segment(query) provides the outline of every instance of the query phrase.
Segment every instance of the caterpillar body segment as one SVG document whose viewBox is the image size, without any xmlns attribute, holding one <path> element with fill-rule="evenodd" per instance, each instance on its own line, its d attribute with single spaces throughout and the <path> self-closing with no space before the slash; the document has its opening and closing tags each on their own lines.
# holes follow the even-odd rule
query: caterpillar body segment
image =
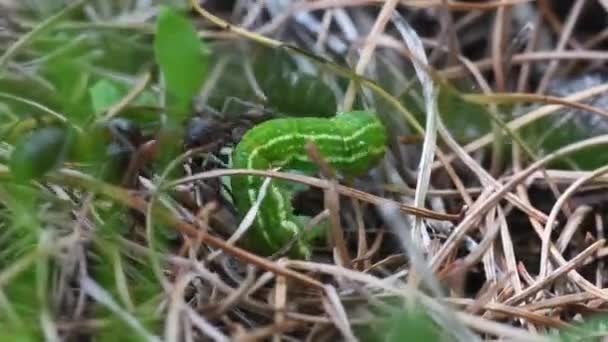
<svg viewBox="0 0 608 342">
<path fill-rule="evenodd" d="M 365 111 L 355 111 L 339 114 L 332 119 L 316 118 L 291 118 L 270 120 L 256 126 L 247 132 L 233 152 L 233 168 L 266 170 L 278 168 L 284 171 L 291 170 L 312 174 L 317 171 L 317 166 L 309 160 L 305 150 L 306 142 L 311 141 L 316 145 L 322 157 L 343 176 L 354 177 L 365 173 L 383 158 L 386 146 L 386 130 L 376 115 Z M 307 218 L 294 215 L 291 200 L 293 192 L 284 182 L 273 180 L 267 190 L 252 227 L 248 230 L 244 242 L 248 248 L 264 255 L 270 255 L 281 249 L 303 230 Z M 232 177 L 232 190 L 239 214 L 244 215 L 254 204 L 264 181 L 263 177 L 246 175 Z M 306 259 L 311 255 L 310 242 L 305 236 L 298 240 L 289 255 Z"/>
</svg>

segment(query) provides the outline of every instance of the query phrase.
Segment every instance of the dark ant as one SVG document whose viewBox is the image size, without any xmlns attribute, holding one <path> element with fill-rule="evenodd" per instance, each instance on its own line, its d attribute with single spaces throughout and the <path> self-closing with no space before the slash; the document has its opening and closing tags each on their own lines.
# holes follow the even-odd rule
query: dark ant
<svg viewBox="0 0 608 342">
<path fill-rule="evenodd" d="M 157 152 L 157 141 L 155 136 L 145 136 L 137 123 L 124 118 L 114 118 L 105 125 L 106 135 L 109 141 L 106 150 L 106 154 L 110 162 L 108 173 L 109 180 L 117 181 L 116 176 L 121 179 L 120 183 L 124 186 L 133 186 L 135 176 L 141 172 L 147 163 L 155 159 Z M 231 126 L 217 120 L 200 116 L 195 116 L 186 123 L 184 130 L 183 143 L 185 149 L 199 149 L 215 151 L 221 146 L 226 139 L 226 130 Z"/>
<path fill-rule="evenodd" d="M 109 142 L 106 146 L 106 154 L 108 162 L 103 173 L 106 180 L 128 188 L 135 188 L 137 184 L 137 176 L 143 173 L 148 173 L 146 167 L 157 157 L 158 149 L 157 135 L 144 135 L 139 125 L 133 121 L 125 118 L 114 118 L 104 125 L 104 134 Z M 183 134 L 183 146 L 185 150 L 197 150 L 208 153 L 205 157 L 195 154 L 187 163 L 188 173 L 195 173 L 209 170 L 215 168 L 222 167 L 228 163 L 228 156 L 221 156 L 220 151 L 223 146 L 232 144 L 232 129 L 239 124 L 225 122 L 212 115 L 199 115 L 191 118 L 185 123 Z M 218 198 L 222 184 L 219 179 L 205 182 L 205 190 L 202 195 L 202 199 Z"/>
<path fill-rule="evenodd" d="M 222 115 L 208 108 L 203 111 L 204 115 L 194 116 L 188 121 L 184 130 L 184 145 L 186 149 L 201 149 L 210 153 L 204 157 L 193 157 L 188 165 L 189 171 L 193 174 L 219 168 L 224 168 L 229 162 L 229 156 L 222 152 L 222 148 L 228 146 L 234 146 L 239 141 L 246 130 L 254 124 L 263 120 L 263 115 L 260 115 L 260 111 L 255 108 L 236 117 L 232 115 Z M 214 194 L 202 192 L 202 199 L 209 198 L 219 199 L 224 198 L 218 194 L 222 188 L 231 196 L 229 189 L 218 178 L 208 180 L 204 183 L 217 191 Z M 227 102 L 234 101 L 229 99 Z"/>
<path fill-rule="evenodd" d="M 225 140 L 226 136 L 225 132 L 232 127 L 230 124 L 223 123 L 217 120 L 206 117 L 196 116 L 190 119 L 186 125 L 184 132 L 184 144 L 187 149 L 189 149 L 216 144 L 221 141 Z"/>
<path fill-rule="evenodd" d="M 223 153 L 222 148 L 226 146 L 234 146 L 248 128 L 257 123 L 267 118 L 266 113 L 262 110 L 248 106 L 250 110 L 240 115 L 221 114 L 210 108 L 205 108 L 184 123 L 182 142 L 184 150 L 194 152 L 184 166 L 185 174 L 194 174 L 220 168 L 225 168 L 229 161 L 229 154 Z M 139 175 L 151 173 L 147 166 L 157 157 L 158 149 L 157 135 L 145 135 L 137 123 L 125 118 L 114 118 L 105 125 L 106 131 L 110 141 L 106 147 L 106 154 L 109 160 L 108 169 L 110 176 L 105 178 L 124 187 L 136 189 Z M 192 190 L 173 190 L 174 197 L 186 208 L 196 211 L 203 207 L 205 203 L 215 202 L 236 216 L 232 207 L 226 198 L 232 196 L 229 190 L 219 177 L 196 183 Z"/>
</svg>

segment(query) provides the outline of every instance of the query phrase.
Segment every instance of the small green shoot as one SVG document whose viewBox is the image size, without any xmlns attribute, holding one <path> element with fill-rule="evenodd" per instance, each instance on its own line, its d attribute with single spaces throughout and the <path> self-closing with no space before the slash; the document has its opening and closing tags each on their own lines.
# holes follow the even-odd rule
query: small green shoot
<svg viewBox="0 0 608 342">
<path fill-rule="evenodd" d="M 190 105 L 193 98 L 199 91 L 206 77 L 208 62 L 205 46 L 198 36 L 197 32 L 191 22 L 169 7 L 163 7 L 160 11 L 156 25 L 156 34 L 154 44 L 154 49 L 157 63 L 160 68 L 165 85 L 167 106 L 169 110 L 169 120 L 174 122 L 184 119 L 189 113 Z"/>
</svg>

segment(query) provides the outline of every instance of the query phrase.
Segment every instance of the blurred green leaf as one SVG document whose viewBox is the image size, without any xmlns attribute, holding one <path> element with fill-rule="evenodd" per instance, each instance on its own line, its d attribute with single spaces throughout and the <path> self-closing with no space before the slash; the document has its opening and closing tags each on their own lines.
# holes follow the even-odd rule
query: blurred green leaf
<svg viewBox="0 0 608 342">
<path fill-rule="evenodd" d="M 192 99 L 198 92 L 206 76 L 208 61 L 203 43 L 198 37 L 197 32 L 191 22 L 168 7 L 163 7 L 160 11 L 157 21 L 154 45 L 156 60 L 160 68 L 165 81 L 167 96 L 167 104 L 170 111 L 170 120 L 176 122 L 184 119 L 187 114 Z"/>
<path fill-rule="evenodd" d="M 478 137 L 491 131 L 491 118 L 487 108 L 481 105 L 465 101 L 454 88 L 442 86 L 439 93 L 438 102 L 439 112 L 448 130 L 460 141 L 470 141 Z"/>
<path fill-rule="evenodd" d="M 250 106 L 261 105 L 282 115 L 291 116 L 300 116 L 331 117 L 336 114 L 337 106 L 335 95 L 333 91 L 318 75 L 305 73 L 299 71 L 291 56 L 284 51 L 256 46 L 247 48 L 253 50 L 250 54 L 243 51 L 225 50 L 220 47 L 214 49 L 214 57 L 218 66 L 222 62 L 223 70 L 216 86 L 212 90 L 209 100 L 209 105 L 219 110 L 224 110 L 228 114 L 246 111 Z M 247 70 L 248 65 L 252 66 L 254 79 L 257 84 L 253 84 L 244 77 Z M 255 86 L 260 88 L 254 91 Z M 260 90 L 262 94 L 256 92 Z"/>
<path fill-rule="evenodd" d="M 255 63 L 255 76 L 267 99 L 266 105 L 279 112 L 291 116 L 306 116 L 329 117 L 336 115 L 337 104 L 335 96 L 331 88 L 317 76 L 310 74 L 304 74 L 298 71 L 290 56 L 282 50 L 274 51 L 268 51 L 262 50 Z"/>
<path fill-rule="evenodd" d="M 132 103 L 133 105 L 142 106 L 157 106 L 159 105 L 158 101 L 158 97 L 154 92 L 146 90 L 147 91 L 144 91 L 136 97 Z"/>
<path fill-rule="evenodd" d="M 39 189 L 28 185 L 10 184 L 2 184 L 0 187 L 0 192 L 4 198 L 3 205 L 6 209 L 1 211 L 3 221 L 7 224 L 0 226 L 0 269 L 7 267 L 16 259 L 21 257 L 35 248 L 40 233 L 41 225 L 37 213 L 38 209 L 37 206 L 42 197 Z"/>
<path fill-rule="evenodd" d="M 596 342 L 604 341 L 605 337 L 608 336 L 608 316 L 604 315 L 598 315 L 595 317 L 591 317 L 583 323 L 569 328 L 563 329 L 555 334 L 550 334 L 554 337 L 557 337 L 556 341 L 563 342 Z"/>
<path fill-rule="evenodd" d="M 330 117 L 335 116 L 337 106 L 335 97 L 333 91 L 323 82 L 319 79 L 311 75 L 299 74 L 292 74 L 287 79 L 281 80 L 265 89 L 270 106 L 279 112 L 294 116 L 307 116 Z"/>
<path fill-rule="evenodd" d="M 427 315 L 421 312 L 416 312 L 410 313 L 406 311 L 399 311 L 383 321 L 379 323 L 363 328 L 359 335 L 361 340 L 373 342 L 385 342 L 420 341 L 437 342 L 442 341 L 442 333 L 440 327 L 433 323 Z"/>
<path fill-rule="evenodd" d="M 42 340 L 42 335 L 34 333 L 31 326 L 20 326 L 16 327 L 8 323 L 2 322 L 0 320 L 0 341 L 13 342 L 36 342 Z"/>
<path fill-rule="evenodd" d="M 91 74 L 75 61 L 63 60 L 51 65 L 46 65 L 45 70 L 47 79 L 52 83 L 56 90 L 55 98 L 59 102 L 60 106 L 59 110 L 65 115 L 72 124 L 79 125 L 87 121 L 93 114 L 88 94 L 90 78 Z"/>
<path fill-rule="evenodd" d="M 545 117 L 523 128 L 521 131 L 522 138 L 540 155 L 546 155 L 564 146 L 590 138 L 593 134 L 590 129 L 577 124 L 571 120 L 565 120 L 562 115 Z M 550 168 L 591 170 L 602 166 L 608 164 L 608 154 L 605 153 L 606 146 L 596 146 L 583 149 L 556 160 L 550 163 Z"/>
<path fill-rule="evenodd" d="M 23 267 L 5 278 L 2 290 L 8 301 L 1 306 L 0 313 L 0 341 L 38 341 L 42 339 L 39 325 L 30 323 L 36 320 L 40 312 L 40 298 L 37 294 L 35 252 L 38 247 L 39 237 L 42 227 L 37 214 L 42 197 L 40 189 L 27 185 L 7 184 L 0 184 L 0 193 L 2 194 L 4 210 L 0 210 L 2 225 L 0 225 L 0 269 L 5 270 L 9 269 L 20 263 Z"/>
<path fill-rule="evenodd" d="M 471 141 L 486 133 L 490 132 L 492 126 L 490 114 L 485 106 L 466 101 L 461 97 L 459 92 L 454 88 L 442 85 L 440 89 L 437 101 L 438 108 L 443 122 L 448 130 L 458 141 L 463 142 Z M 425 114 L 422 97 L 419 86 L 415 86 L 412 90 L 403 94 L 400 98 L 405 107 L 417 118 L 419 122 L 425 123 Z"/>
<path fill-rule="evenodd" d="M 97 114 L 106 110 L 121 99 L 123 95 L 119 89 L 115 84 L 110 81 L 106 79 L 101 79 L 94 84 L 89 90 L 89 96 L 90 94 L 93 110 Z"/>
<path fill-rule="evenodd" d="M 14 150 L 11 155 L 9 166 L 12 174 L 14 178 L 20 181 L 26 181 L 31 179 L 40 177 L 61 165 L 68 153 L 71 140 L 69 132 L 64 128 L 51 126 L 38 129 L 22 137 L 17 143 Z"/>
<path fill-rule="evenodd" d="M 125 293 L 121 286 L 126 282 L 128 289 L 129 300 L 133 306 L 133 315 L 151 333 L 160 333 L 159 329 L 162 327 L 162 318 L 156 314 L 156 309 L 163 299 L 161 286 L 152 269 L 148 258 L 129 253 L 118 241 L 128 234 L 128 229 L 125 220 L 130 220 L 124 209 L 119 206 L 113 206 L 100 213 L 104 218 L 104 222 L 99 228 L 99 233 L 95 239 L 94 250 L 97 262 L 92 266 L 91 273 L 103 288 L 109 292 L 120 305 L 126 308 Z M 132 328 L 106 308 L 97 306 L 97 316 L 103 317 L 107 326 L 95 332 L 95 341 L 138 341 L 143 340 Z M 159 238 L 157 246 L 164 250 L 166 240 L 159 231 L 155 230 Z"/>
</svg>

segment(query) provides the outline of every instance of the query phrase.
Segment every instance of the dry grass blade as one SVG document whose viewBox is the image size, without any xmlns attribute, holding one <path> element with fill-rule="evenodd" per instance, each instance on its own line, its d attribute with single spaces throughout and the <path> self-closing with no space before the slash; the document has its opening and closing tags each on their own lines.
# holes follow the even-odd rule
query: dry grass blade
<svg viewBox="0 0 608 342">
<path fill-rule="evenodd" d="M 207 321 L 198 314 L 190 307 L 186 306 L 184 309 L 186 312 L 189 318 L 192 322 L 194 326 L 195 326 L 203 333 L 211 338 L 217 342 L 227 342 L 231 340 L 226 336 L 213 325 Z"/>
<path fill-rule="evenodd" d="M 333 246 L 335 249 L 339 258 L 340 264 L 349 268 L 352 266 L 351 259 L 344 237 L 343 230 L 341 226 L 339 213 L 340 211 L 340 205 L 339 196 L 336 188 L 338 183 L 335 177 L 336 173 L 325 160 L 314 143 L 308 142 L 305 147 L 306 152 L 310 159 L 312 161 L 319 167 L 321 174 L 330 179 L 330 186 L 324 193 L 324 197 L 325 207 L 329 214 L 330 228 Z"/>
<path fill-rule="evenodd" d="M 287 285 L 285 277 L 279 276 L 276 278 L 276 282 L 274 294 L 274 304 L 275 308 L 274 323 L 276 326 L 280 326 L 284 325 L 285 321 L 285 317 L 284 313 L 287 300 Z M 278 341 L 282 340 L 280 334 L 275 334 L 273 337 L 273 341 Z"/>
<path fill-rule="evenodd" d="M 274 324 L 269 326 L 261 327 L 244 332 L 237 333 L 232 339 L 232 341 L 243 342 L 254 342 L 262 340 L 271 336 L 285 332 L 298 327 L 302 323 L 295 321 L 287 321 L 278 326 Z"/>
<path fill-rule="evenodd" d="M 568 188 L 557 200 L 550 213 L 542 238 L 541 253 L 539 277 L 544 277 L 546 275 L 548 267 L 547 260 L 548 262 L 549 246 L 553 224 L 556 219 L 557 215 L 561 209 L 561 207 L 580 186 L 592 179 L 608 172 L 608 165 L 607 165 L 596 170 L 585 177 L 578 180 L 568 187 Z"/>
<path fill-rule="evenodd" d="M 183 304 L 184 290 L 194 278 L 196 274 L 188 273 L 178 277 L 173 285 L 173 288 L 170 294 L 170 301 L 168 313 L 166 318 L 164 340 L 170 342 L 176 342 L 180 340 L 180 325 Z"/>
<path fill-rule="evenodd" d="M 470 169 L 474 172 L 484 186 L 490 185 L 494 188 L 499 188 L 500 184 L 463 149 L 454 139 L 440 120 L 439 123 L 439 133 L 442 138 L 448 145 L 465 164 Z M 506 198 L 514 205 L 535 219 L 541 222 L 546 222 L 547 219 L 545 214 L 527 204 L 514 194 L 510 192 L 506 194 Z"/>
<path fill-rule="evenodd" d="M 608 60 L 608 53 L 604 51 L 590 50 L 579 50 L 575 51 L 563 51 L 559 52 L 551 51 L 543 51 L 529 52 L 513 55 L 512 60 L 513 64 L 525 64 L 533 62 L 552 60 L 582 60 L 603 61 Z M 450 79 L 458 78 L 459 77 L 466 73 L 467 67 L 459 65 L 439 70 L 438 74 L 445 78 Z M 481 71 L 486 71 L 492 67 L 492 60 L 489 58 L 480 60 L 474 62 L 474 65 Z"/>
<path fill-rule="evenodd" d="M 593 209 L 592 207 L 585 205 L 576 208 L 572 215 L 568 219 L 558 239 L 557 238 L 556 246 L 560 253 L 563 253 L 567 247 L 573 236 L 580 227 L 587 215 L 591 213 Z"/>
<path fill-rule="evenodd" d="M 222 249 L 224 252 L 245 260 L 250 263 L 273 272 L 302 282 L 308 286 L 319 289 L 323 288 L 321 283 L 300 273 L 294 272 L 266 259 L 237 247 L 228 244 L 223 240 L 213 236 L 206 232 L 201 231 L 192 225 L 174 216 L 174 214 L 166 209 L 157 205 L 154 212 L 160 221 L 189 236 L 196 240 L 207 244 L 213 247 Z M 72 185 L 79 186 L 83 186 L 97 189 L 105 195 L 125 205 L 141 212 L 145 212 L 148 206 L 147 202 L 141 198 L 132 196 L 125 190 L 102 183 L 92 178 L 70 170 L 62 170 L 63 181 L 69 180 Z"/>
<path fill-rule="evenodd" d="M 507 183 L 489 197 L 484 203 L 467 214 L 455 229 L 438 253 L 434 257 L 432 263 L 432 267 L 435 272 L 464 236 L 475 222 L 479 219 L 479 215 L 483 214 L 492 207 L 496 205 L 497 201 L 518 184 L 522 182 L 532 173 L 550 161 L 579 150 L 597 145 L 608 144 L 608 135 L 604 135 L 587 139 L 564 147 L 552 153 L 537 161 L 515 176 Z"/>
<path fill-rule="evenodd" d="M 485 104 L 512 103 L 513 102 L 538 102 L 550 104 L 557 104 L 594 113 L 608 118 L 608 111 L 603 109 L 588 105 L 553 96 L 516 93 L 494 93 L 492 94 L 485 94 L 481 95 L 473 94 L 464 94 L 463 99 L 470 101 L 474 103 Z"/>
<path fill-rule="evenodd" d="M 329 181 L 323 180 L 317 178 L 293 174 L 270 171 L 266 171 L 243 169 L 227 169 L 225 170 L 214 170 L 200 173 L 167 183 L 165 187 L 170 188 L 178 185 L 204 179 L 235 175 L 249 175 L 266 176 L 296 182 L 315 187 L 325 190 L 329 189 L 331 185 Z M 337 185 L 336 188 L 339 193 L 345 196 L 352 197 L 368 203 L 376 205 L 391 204 L 397 204 L 402 212 L 407 213 L 437 220 L 454 221 L 460 220 L 460 215 L 440 213 L 429 210 L 412 207 L 394 202 L 392 200 L 377 196 L 355 189 L 341 185 Z"/>
<path fill-rule="evenodd" d="M 333 320 L 338 328 L 342 334 L 345 341 L 358 341 L 358 340 L 353 333 L 350 327 L 349 321 L 347 316 L 345 310 L 340 301 L 339 296 L 336 290 L 333 286 L 325 286 L 325 291 L 326 297 L 322 301 L 326 311 Z"/>
<path fill-rule="evenodd" d="M 588 257 L 595 253 L 598 249 L 604 245 L 605 240 L 599 240 L 587 248 L 566 264 L 561 266 L 549 275 L 543 277 L 538 281 L 518 294 L 508 299 L 504 304 L 511 305 L 516 305 L 521 301 L 534 294 L 545 287 L 549 285 L 559 277 L 567 273 L 571 270 L 578 266 Z"/>
<path fill-rule="evenodd" d="M 555 50 L 559 51 L 563 50 L 571 35 L 574 27 L 578 20 L 579 16 L 586 1 L 584 0 L 576 0 L 571 9 L 566 22 L 562 30 L 560 38 Z M 542 78 L 537 88 L 537 93 L 543 93 L 546 89 L 557 68 L 559 62 L 556 60 L 552 60 L 549 65 Z"/>
<path fill-rule="evenodd" d="M 310 262 L 293 260 L 289 260 L 285 264 L 290 267 L 311 272 L 318 272 L 338 277 L 342 277 L 357 281 L 362 283 L 369 287 L 375 287 L 397 295 L 402 296 L 406 294 L 402 290 L 383 280 L 372 275 L 347 269 L 339 266 L 333 265 Z"/>
<path fill-rule="evenodd" d="M 332 240 L 340 260 L 340 264 L 348 268 L 352 267 L 350 254 L 347 248 L 339 218 L 340 204 L 338 193 L 336 189 L 337 183 L 335 180 L 330 183 L 330 188 L 325 193 L 325 198 L 326 208 L 328 208 L 331 227 L 331 232 Z"/>
<path fill-rule="evenodd" d="M 394 12 L 393 20 L 404 42 L 409 50 L 415 58 L 412 60 L 417 77 L 422 87 L 426 120 L 424 140 L 420 160 L 418 166 L 419 173 L 417 178 L 416 191 L 414 201 L 414 207 L 423 208 L 429 186 L 431 174 L 431 167 L 435 154 L 436 148 L 438 112 L 437 103 L 438 89 L 429 75 L 426 71 L 428 67 L 428 62 L 423 45 L 417 34 L 401 16 Z M 414 223 L 413 231 L 416 244 L 427 249 L 430 239 L 427 231 L 422 226 L 422 218 L 416 217 Z"/>
<path fill-rule="evenodd" d="M 531 309 L 526 306 L 522 307 L 517 307 L 506 305 L 499 303 L 485 303 L 480 307 L 484 310 L 492 311 L 492 312 L 505 315 L 510 318 L 513 317 L 519 317 L 531 322 L 551 327 L 562 328 L 567 328 L 571 326 L 558 319 L 547 317 L 539 313 L 534 313 Z M 476 304 L 473 300 L 469 299 L 449 298 L 445 300 L 451 304 L 464 305 L 468 305 L 472 306 Z"/>
<path fill-rule="evenodd" d="M 259 208 L 262 202 L 266 195 L 269 186 L 272 180 L 273 179 L 269 177 L 264 180 L 258 194 L 256 200 L 250 209 L 245 215 L 239 224 L 239 225 L 235 231 L 226 242 L 229 244 L 233 244 L 239 240 L 247 231 L 253 224 L 255 220 L 255 216 L 258 214 Z M 210 261 L 217 257 L 222 252 L 219 250 L 210 255 L 207 260 Z"/>
<path fill-rule="evenodd" d="M 531 311 L 535 311 L 544 309 L 549 308 L 554 308 L 571 304 L 578 303 L 590 300 L 595 298 L 595 294 L 584 292 L 586 293 L 581 293 L 571 294 L 555 297 L 547 299 L 524 305 L 524 308 Z"/>
<path fill-rule="evenodd" d="M 394 234 L 398 237 L 402 249 L 406 254 L 411 264 L 409 270 L 411 278 L 420 277 L 423 281 L 424 285 L 430 289 L 434 297 L 443 297 L 443 292 L 439 283 L 430 270 L 428 266 L 420 245 L 415 242 L 412 236 L 412 228 L 400 215 L 398 209 L 394 206 L 385 205 L 378 208 L 378 210 L 383 216 L 388 225 L 392 230 Z M 409 285 L 415 282 L 410 278 Z"/>
<path fill-rule="evenodd" d="M 230 309 L 236 306 L 247 296 L 248 296 L 253 285 L 255 280 L 255 269 L 251 266 L 247 268 L 247 273 L 245 278 L 236 290 L 230 292 L 226 298 L 222 300 L 221 304 L 217 308 L 213 313 L 212 317 L 213 316 L 217 317 L 225 314 L 230 311 Z M 284 277 L 277 277 L 277 283 L 279 278 L 283 278 L 284 283 Z"/>
<path fill-rule="evenodd" d="M 374 52 L 376 45 L 376 38 L 384 29 L 390 17 L 391 13 L 393 13 L 398 2 L 398 0 L 386 0 L 380 13 L 377 17 L 373 26 L 367 38 L 367 43 L 361 53 L 361 56 L 355 68 L 355 72 L 360 75 L 364 74 L 365 69 L 370 61 Z M 347 89 L 342 106 L 342 111 L 348 111 L 351 109 L 356 93 L 355 83 L 351 81 Z"/>
<path fill-rule="evenodd" d="M 503 5 L 515 5 L 533 1 L 531 0 L 490 0 L 483 3 L 471 3 L 463 1 L 459 1 L 449 0 L 444 2 L 444 0 L 411 0 L 405 1 L 401 0 L 400 5 L 418 8 L 432 8 L 445 6 L 448 10 L 457 11 L 482 10 L 493 10 Z M 313 10 L 337 7 L 359 6 L 377 4 L 383 4 L 384 0 L 318 0 L 311 3 L 307 1 L 301 1 L 291 5 L 294 11 L 301 9 Z"/>
</svg>

